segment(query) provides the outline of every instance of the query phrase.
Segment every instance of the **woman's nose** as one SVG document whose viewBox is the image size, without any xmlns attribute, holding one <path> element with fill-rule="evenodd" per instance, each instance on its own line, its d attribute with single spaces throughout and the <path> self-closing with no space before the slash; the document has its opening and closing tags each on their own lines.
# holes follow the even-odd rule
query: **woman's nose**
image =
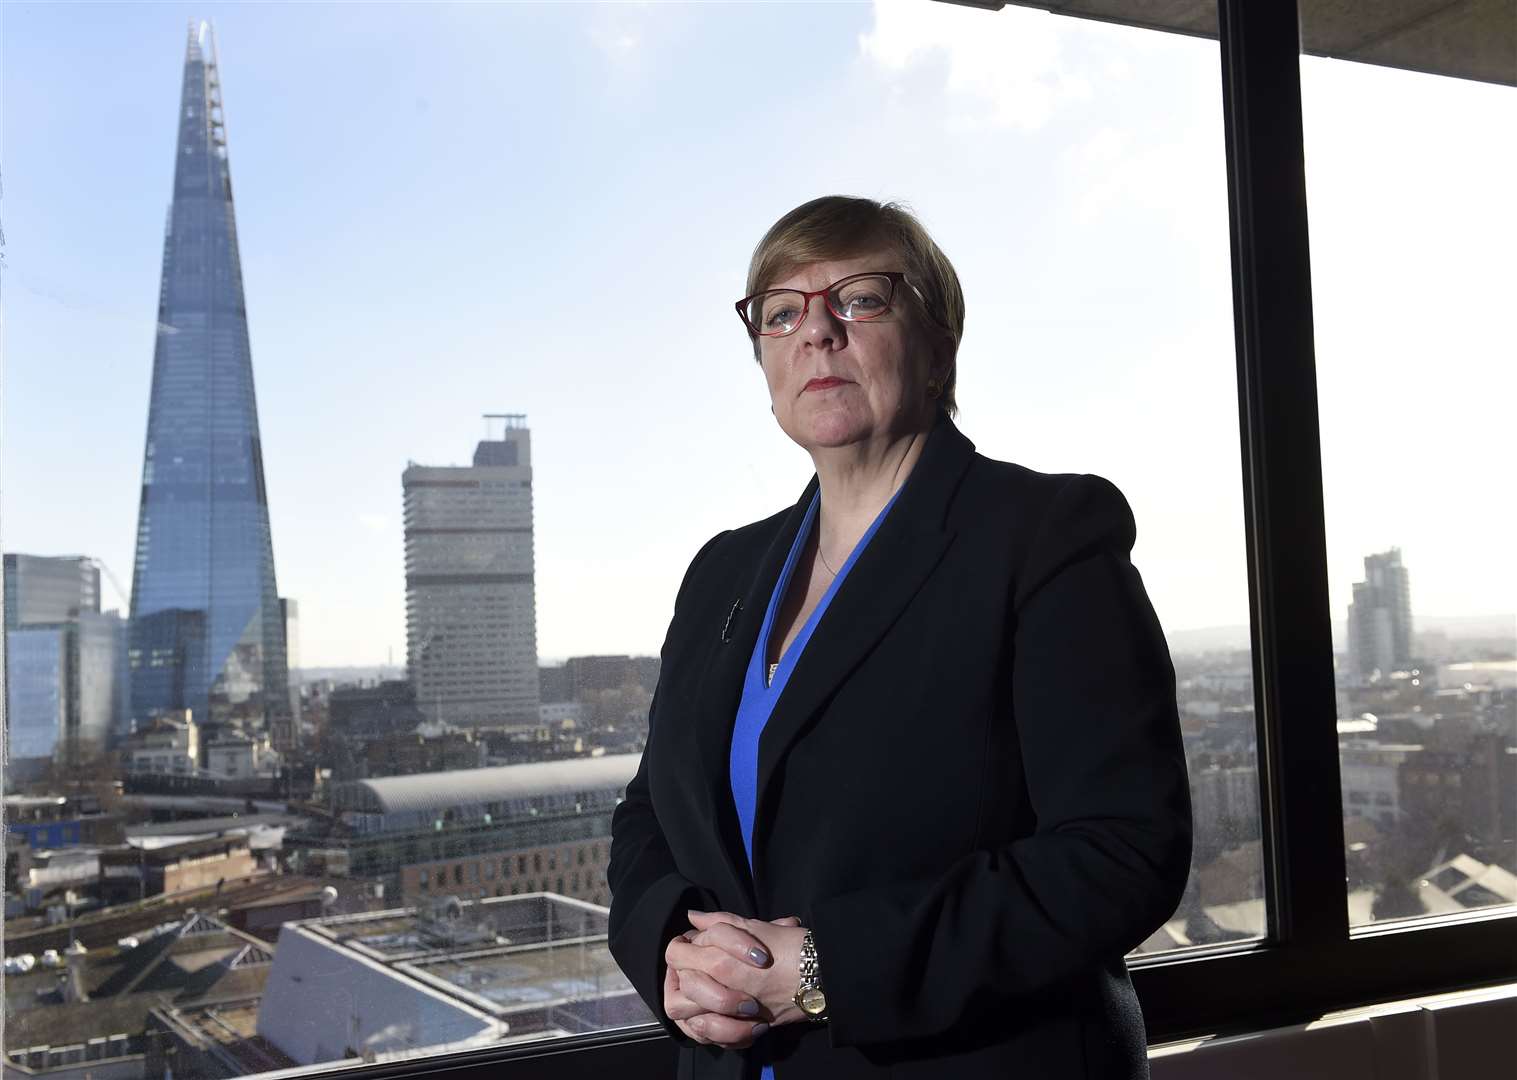
<svg viewBox="0 0 1517 1080">
<path fill-rule="evenodd" d="M 803 323 L 799 330 L 805 342 L 820 347 L 841 347 L 847 343 L 847 335 L 846 324 L 835 316 L 827 304 L 825 296 L 815 296 L 811 301 Z"/>
</svg>

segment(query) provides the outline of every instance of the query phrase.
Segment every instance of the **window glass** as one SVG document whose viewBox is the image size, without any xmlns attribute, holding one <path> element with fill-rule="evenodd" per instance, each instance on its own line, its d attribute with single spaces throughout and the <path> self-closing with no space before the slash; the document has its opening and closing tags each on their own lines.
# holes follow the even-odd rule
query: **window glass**
<svg viewBox="0 0 1517 1080">
<path fill-rule="evenodd" d="M 1517 390 L 1512 296 L 1517 295 L 1517 208 L 1509 192 L 1517 176 L 1517 89 L 1346 61 L 1303 57 L 1301 63 L 1317 367 L 1350 921 L 1354 926 L 1399 917 L 1446 914 L 1517 902 L 1517 571 L 1509 550 L 1517 523 L 1509 421 Z"/>
<path fill-rule="evenodd" d="M 1134 556 L 1172 651 L 1197 829 L 1186 898 L 1138 955 L 1259 937 L 1265 920 L 1217 44 L 1013 8 L 995 13 L 937 4 L 233 5 L 205 28 L 172 4 L 119 7 L 21 5 L 5 11 L 6 148 L 27 168 L 6 174 L 7 387 L 3 457 L 10 735 L 7 959 L 82 942 L 83 1004 L 40 959 L 7 984 L 6 1047 L 35 1069 L 143 1056 L 149 1075 L 193 1075 L 200 1059 L 248 1072 L 642 1025 L 651 1018 L 606 949 L 610 819 L 643 747 L 660 646 L 681 574 L 706 538 L 790 506 L 811 477 L 810 461 L 777 428 L 735 310 L 754 242 L 782 212 L 835 191 L 909 202 L 957 266 L 969 310 L 957 386 L 961 428 L 985 455 L 1049 472 L 1097 472 L 1122 489 L 1138 522 Z M 1476 783 L 1461 758 L 1428 756 L 1403 787 L 1377 786 L 1381 759 L 1365 760 L 1368 814 L 1395 814 L 1418 792 Z M 1482 459 L 1453 461 L 1403 505 L 1453 489 L 1443 522 L 1495 523 L 1463 484 Z M 1450 394 L 1484 419 L 1495 375 Z M 1395 443 L 1435 456 L 1410 412 Z"/>
</svg>

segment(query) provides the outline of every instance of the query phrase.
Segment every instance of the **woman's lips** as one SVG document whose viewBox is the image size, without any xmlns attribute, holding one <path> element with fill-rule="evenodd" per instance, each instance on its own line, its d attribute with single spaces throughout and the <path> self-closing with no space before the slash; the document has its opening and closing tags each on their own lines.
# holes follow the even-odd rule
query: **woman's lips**
<svg viewBox="0 0 1517 1080">
<path fill-rule="evenodd" d="M 847 384 L 847 380 L 834 377 L 827 377 L 823 378 L 815 378 L 810 380 L 805 384 L 804 391 L 823 390 Z"/>
</svg>

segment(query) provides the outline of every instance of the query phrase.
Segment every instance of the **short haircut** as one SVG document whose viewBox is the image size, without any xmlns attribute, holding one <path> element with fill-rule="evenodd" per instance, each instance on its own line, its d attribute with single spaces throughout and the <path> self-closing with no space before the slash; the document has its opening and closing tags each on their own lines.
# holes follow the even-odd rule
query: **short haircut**
<svg viewBox="0 0 1517 1080">
<path fill-rule="evenodd" d="M 900 268 L 920 292 L 935 329 L 951 338 L 951 365 L 938 402 L 951 415 L 955 413 L 956 356 L 964 324 L 964 301 L 960 281 L 952 264 L 914 214 L 899 202 L 882 203 L 866 198 L 832 195 L 813 199 L 788 212 L 772 225 L 755 249 L 749 267 L 745 295 L 757 294 L 804 264 L 850 257 L 875 248 L 893 249 L 903 262 Z M 760 339 L 750 331 L 756 359 L 759 355 Z"/>
</svg>

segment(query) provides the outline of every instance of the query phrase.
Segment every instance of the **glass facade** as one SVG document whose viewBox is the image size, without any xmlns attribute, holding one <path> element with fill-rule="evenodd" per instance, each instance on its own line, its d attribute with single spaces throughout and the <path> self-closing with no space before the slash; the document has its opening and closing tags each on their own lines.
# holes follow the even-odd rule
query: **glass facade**
<svg viewBox="0 0 1517 1080">
<path fill-rule="evenodd" d="M 208 26 L 191 29 L 184 68 L 173 197 L 165 240 L 150 405 L 135 556 L 129 651 L 132 717 L 140 721 L 159 711 L 189 708 L 199 722 L 240 719 L 258 726 L 289 713 L 284 632 L 276 585 L 246 315 L 214 40 Z"/>
<path fill-rule="evenodd" d="M 68 635 L 66 626 L 38 626 L 9 630 L 6 636 L 7 751 L 9 759 L 51 759 L 59 751 L 66 727 Z"/>
<path fill-rule="evenodd" d="M 80 614 L 100 611 L 100 573 L 91 560 L 84 557 L 50 557 L 7 552 L 4 556 L 4 608 L 6 629 L 15 629 L 23 626 L 67 622 Z"/>
</svg>

